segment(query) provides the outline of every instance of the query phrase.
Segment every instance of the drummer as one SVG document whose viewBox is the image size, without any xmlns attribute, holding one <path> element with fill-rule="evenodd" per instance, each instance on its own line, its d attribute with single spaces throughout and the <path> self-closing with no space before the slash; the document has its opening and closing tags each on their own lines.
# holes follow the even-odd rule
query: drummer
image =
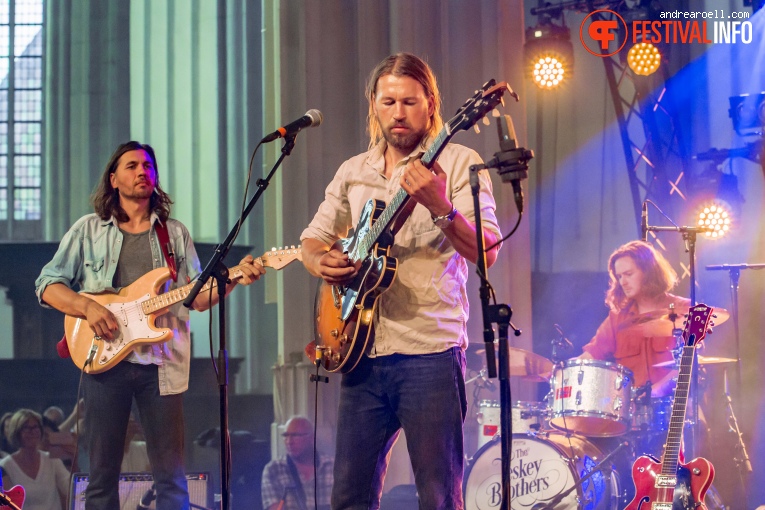
<svg viewBox="0 0 765 510">
<path fill-rule="evenodd" d="M 638 388 L 651 381 L 651 397 L 661 397 L 673 394 L 677 371 L 671 368 L 654 366 L 659 363 L 674 360 L 671 351 L 676 345 L 675 338 L 671 336 L 672 324 L 666 318 L 672 303 L 677 314 L 676 327 L 682 328 L 683 319 L 690 305 L 690 300 L 668 293 L 677 283 L 677 275 L 668 262 L 651 244 L 641 241 L 632 241 L 619 247 L 611 254 L 608 264 L 610 282 L 605 301 L 610 311 L 608 316 L 600 326 L 591 341 L 583 347 L 583 353 L 578 359 L 612 360 L 632 371 L 634 375 L 634 387 Z M 658 328 L 653 320 L 663 320 L 664 328 Z"/>
</svg>

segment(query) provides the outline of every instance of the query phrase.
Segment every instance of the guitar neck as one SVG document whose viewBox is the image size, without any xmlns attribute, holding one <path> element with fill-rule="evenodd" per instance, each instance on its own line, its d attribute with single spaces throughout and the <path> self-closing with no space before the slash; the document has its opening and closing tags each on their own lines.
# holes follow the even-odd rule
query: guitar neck
<svg viewBox="0 0 765 510">
<path fill-rule="evenodd" d="M 683 351 L 670 421 L 664 454 L 662 460 L 662 475 L 673 476 L 677 473 L 680 452 L 682 445 L 682 434 L 685 422 L 687 405 L 691 383 L 695 346 L 684 346 Z"/>
<path fill-rule="evenodd" d="M 184 300 L 188 296 L 195 284 L 194 282 L 188 284 L 158 295 L 142 302 L 141 306 L 143 311 L 146 315 L 160 311 Z M 234 281 L 242 277 L 243 273 L 241 269 L 244 265 L 238 265 L 229 268 L 229 279 Z M 210 278 L 199 291 L 200 294 L 216 287 L 216 279 Z M 254 260 L 265 267 L 267 264 L 261 256 Z"/>
<path fill-rule="evenodd" d="M 405 208 L 411 197 L 401 187 L 397 192 L 364 237 L 357 243 L 357 249 L 351 258 L 355 260 L 363 260 L 374 246 L 378 243 L 380 236 L 395 222 L 402 223 L 412 211 Z M 428 150 L 423 154 L 421 161 L 426 168 L 431 168 L 453 135 L 447 123 L 438 134 Z"/>
</svg>

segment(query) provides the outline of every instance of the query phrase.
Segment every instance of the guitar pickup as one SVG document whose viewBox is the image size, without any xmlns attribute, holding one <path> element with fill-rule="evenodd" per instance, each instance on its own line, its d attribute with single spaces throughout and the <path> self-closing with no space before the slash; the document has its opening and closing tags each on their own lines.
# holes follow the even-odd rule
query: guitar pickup
<svg viewBox="0 0 765 510">
<path fill-rule="evenodd" d="M 657 488 L 675 488 L 677 484 L 677 476 L 668 476 L 660 475 L 656 477 L 655 486 Z M 671 503 L 669 508 L 671 509 Z"/>
</svg>

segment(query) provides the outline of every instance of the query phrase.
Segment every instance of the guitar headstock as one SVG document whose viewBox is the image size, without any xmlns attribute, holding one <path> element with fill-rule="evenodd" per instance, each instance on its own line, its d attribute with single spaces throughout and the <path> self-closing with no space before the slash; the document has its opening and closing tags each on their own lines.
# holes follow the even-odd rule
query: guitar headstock
<svg viewBox="0 0 765 510">
<path fill-rule="evenodd" d="M 712 316 L 713 308 L 703 304 L 699 304 L 690 308 L 685 324 L 683 334 L 684 344 L 687 346 L 696 346 L 704 339 Z"/>
<path fill-rule="evenodd" d="M 459 108 L 456 114 L 447 123 L 451 132 L 468 129 L 474 125 L 503 102 L 503 94 L 508 93 L 518 101 L 518 95 L 504 82 L 496 83 L 494 79 L 491 79 Z"/>
<path fill-rule="evenodd" d="M 293 245 L 289 247 L 285 247 L 273 248 L 263 254 L 260 258 L 264 267 L 270 267 L 279 270 L 296 260 L 302 261 L 302 249 Z"/>
</svg>

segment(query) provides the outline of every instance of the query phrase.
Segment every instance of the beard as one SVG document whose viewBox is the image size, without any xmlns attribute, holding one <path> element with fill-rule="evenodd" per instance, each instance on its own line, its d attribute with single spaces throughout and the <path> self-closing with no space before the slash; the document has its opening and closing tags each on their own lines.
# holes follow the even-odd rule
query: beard
<svg viewBox="0 0 765 510">
<path fill-rule="evenodd" d="M 394 133 L 390 130 L 394 127 L 400 126 L 400 124 L 394 124 L 393 126 L 382 128 L 383 137 L 390 146 L 403 153 L 408 154 L 412 152 L 426 136 L 427 130 L 423 129 L 419 131 L 412 131 L 407 134 L 402 134 Z M 411 126 L 405 125 L 407 127 L 411 128 Z"/>
</svg>

